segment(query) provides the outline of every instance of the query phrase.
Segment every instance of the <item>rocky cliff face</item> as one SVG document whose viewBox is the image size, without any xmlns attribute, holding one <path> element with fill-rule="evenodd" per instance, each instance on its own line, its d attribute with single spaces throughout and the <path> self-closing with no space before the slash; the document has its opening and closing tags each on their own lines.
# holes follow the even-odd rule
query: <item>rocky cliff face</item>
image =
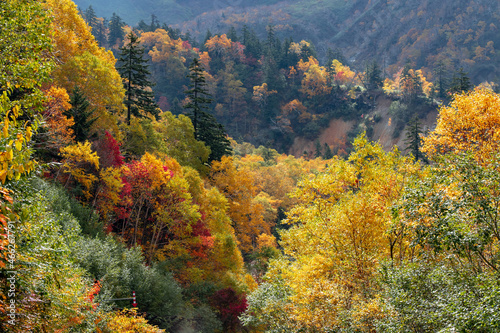
<svg viewBox="0 0 500 333">
<path fill-rule="evenodd" d="M 380 95 L 376 100 L 375 107 L 369 114 L 363 114 L 364 118 L 376 117 L 377 121 L 373 123 L 371 132 L 370 139 L 379 143 L 387 151 L 396 146 L 403 152 L 406 148 L 405 140 L 406 136 L 406 128 L 398 133 L 400 134 L 394 137 L 395 125 L 389 110 L 390 106 L 393 100 L 384 95 Z M 351 133 L 356 131 L 357 127 L 362 123 L 362 119 L 347 121 L 340 119 L 332 119 L 328 127 L 322 131 L 318 138 L 322 147 L 326 144 L 331 147 L 333 151 L 342 154 L 346 146 L 346 141 Z M 288 154 L 299 157 L 305 154 L 310 157 L 314 157 L 317 142 L 300 137 L 296 137 L 293 144 L 289 149 Z M 430 131 L 434 129 L 438 113 L 438 109 L 428 113 L 424 119 L 420 119 L 423 131 Z"/>
</svg>

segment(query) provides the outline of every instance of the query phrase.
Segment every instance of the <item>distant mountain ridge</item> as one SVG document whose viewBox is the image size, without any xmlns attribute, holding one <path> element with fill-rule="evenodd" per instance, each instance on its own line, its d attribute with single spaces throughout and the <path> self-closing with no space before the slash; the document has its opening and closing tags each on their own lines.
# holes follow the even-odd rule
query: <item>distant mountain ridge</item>
<svg viewBox="0 0 500 333">
<path fill-rule="evenodd" d="M 243 8 L 252 7 L 279 2 L 279 0 L 254 0 L 250 5 L 247 1 L 237 0 L 140 0 L 110 0 L 106 1 L 92 0 L 75 0 L 75 2 L 82 11 L 92 6 L 98 16 L 103 17 L 111 17 L 112 13 L 116 13 L 128 24 L 135 25 L 141 20 L 148 21 L 153 13 L 161 21 L 170 25 L 177 24 L 193 19 L 202 13 L 216 11 L 232 7 Z"/>
</svg>

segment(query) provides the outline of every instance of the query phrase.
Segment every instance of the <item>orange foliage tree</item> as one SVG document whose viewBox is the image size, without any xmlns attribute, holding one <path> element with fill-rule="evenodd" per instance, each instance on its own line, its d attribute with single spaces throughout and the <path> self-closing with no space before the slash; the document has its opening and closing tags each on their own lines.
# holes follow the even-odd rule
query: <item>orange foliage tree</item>
<svg viewBox="0 0 500 333">
<path fill-rule="evenodd" d="M 60 88 L 53 86 L 51 86 L 44 91 L 46 98 L 42 115 L 45 124 L 38 134 L 41 148 L 51 151 L 51 154 L 57 154 L 58 151 L 65 146 L 72 144 L 74 141 L 74 133 L 71 127 L 75 124 L 73 118 L 69 118 L 63 113 L 71 108 L 69 96 L 64 88 Z"/>
<path fill-rule="evenodd" d="M 257 237 L 263 233 L 270 233 L 271 225 L 265 222 L 264 217 L 264 207 L 254 199 L 260 191 L 253 178 L 252 174 L 240 169 L 236 166 L 232 157 L 225 156 L 219 161 L 213 162 L 210 177 L 212 184 L 216 186 L 228 199 L 229 203 L 229 215 L 232 219 L 237 238 L 241 249 L 246 252 L 251 252 L 257 244 Z"/>
</svg>

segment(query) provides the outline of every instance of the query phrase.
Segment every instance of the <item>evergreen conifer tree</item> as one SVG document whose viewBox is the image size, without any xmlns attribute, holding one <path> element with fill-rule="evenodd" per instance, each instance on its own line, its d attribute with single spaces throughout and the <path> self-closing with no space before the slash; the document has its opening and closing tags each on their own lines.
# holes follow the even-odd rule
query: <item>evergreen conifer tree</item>
<svg viewBox="0 0 500 333">
<path fill-rule="evenodd" d="M 373 62 L 366 66 L 366 80 L 365 84 L 368 91 L 373 91 L 381 88 L 383 85 L 382 71 L 380 68 L 379 64 L 375 61 L 373 61 Z"/>
<path fill-rule="evenodd" d="M 123 28 L 125 24 L 121 18 L 120 16 L 119 16 L 115 13 L 113 13 L 111 19 L 109 23 L 109 27 L 108 44 L 111 47 L 123 40 L 124 36 L 124 33 Z"/>
<path fill-rule="evenodd" d="M 234 26 L 233 27 L 232 25 L 227 34 L 227 36 L 231 41 L 236 42 L 238 41 L 238 38 L 236 30 Z"/>
<path fill-rule="evenodd" d="M 318 138 L 315 142 L 315 157 L 317 158 L 322 156 L 322 149 L 321 144 Z"/>
<path fill-rule="evenodd" d="M 323 156 L 324 160 L 333 158 L 334 155 L 330 147 L 327 143 L 324 144 L 325 150 Z"/>
<path fill-rule="evenodd" d="M 454 76 L 450 85 L 450 89 L 447 91 L 453 94 L 454 93 L 464 93 L 470 91 L 473 87 L 469 77 L 468 78 L 468 73 L 464 72 L 463 68 L 460 68 L 459 72 Z"/>
<path fill-rule="evenodd" d="M 70 97 L 70 103 L 72 107 L 64 113 L 65 116 L 74 118 L 74 124 L 71 128 L 73 129 L 76 141 L 80 142 L 84 142 L 92 137 L 88 134 L 90 133 L 90 129 L 93 124 L 97 119 L 97 117 L 92 117 L 95 110 L 89 110 L 90 103 L 82 93 L 78 87 L 75 87 Z"/>
<path fill-rule="evenodd" d="M 83 16 L 83 17 L 87 24 L 94 30 L 94 29 L 97 25 L 97 18 L 94 10 L 92 6 L 91 5 L 84 11 Z"/>
<path fill-rule="evenodd" d="M 203 141 L 206 145 L 210 147 L 211 151 L 209 158 L 209 162 L 216 160 L 220 160 L 222 156 L 231 154 L 232 150 L 229 141 L 226 136 L 224 128 L 220 123 L 218 123 L 214 116 L 206 111 L 212 100 L 205 87 L 206 83 L 202 67 L 198 59 L 195 58 L 189 68 L 190 89 L 185 92 L 189 98 L 190 102 L 183 107 L 188 111 L 188 115 L 192 121 L 194 129 L 194 135 L 196 140 Z"/>
<path fill-rule="evenodd" d="M 127 36 L 129 42 L 124 47 L 120 48 L 120 53 L 118 70 L 123 80 L 126 92 L 126 99 L 125 103 L 127 107 L 127 124 L 130 124 L 131 115 L 137 116 L 141 116 L 140 110 L 158 116 L 158 106 L 154 99 L 154 95 L 150 88 L 154 85 L 147 79 L 150 74 L 148 69 L 147 60 L 143 59 L 144 48 L 139 45 L 138 37 L 131 32 Z"/>
<path fill-rule="evenodd" d="M 421 160 L 426 161 L 425 157 L 421 151 L 421 147 L 422 143 L 421 134 L 423 134 L 420 121 L 419 122 L 418 116 L 414 116 L 408 124 L 408 129 L 406 134 L 406 138 L 404 141 L 406 145 L 406 149 L 405 150 L 410 152 L 414 157 L 416 161 Z"/>
<path fill-rule="evenodd" d="M 438 97 L 441 98 L 445 98 L 448 84 L 448 80 L 446 75 L 447 73 L 445 65 L 441 60 L 437 65 L 434 71 L 434 72 L 436 79 L 437 90 L 436 92 Z"/>
</svg>

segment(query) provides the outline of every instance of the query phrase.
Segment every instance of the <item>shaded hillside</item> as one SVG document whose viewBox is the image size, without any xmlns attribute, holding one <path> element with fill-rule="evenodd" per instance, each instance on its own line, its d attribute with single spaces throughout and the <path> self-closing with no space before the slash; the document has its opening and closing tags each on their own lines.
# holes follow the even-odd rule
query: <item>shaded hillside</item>
<svg viewBox="0 0 500 333">
<path fill-rule="evenodd" d="M 500 17 L 499 2 L 494 0 L 457 0 L 429 1 L 414 0 L 404 1 L 370 0 L 309 0 L 305 1 L 289 0 L 285 1 L 265 0 L 246 2 L 239 0 L 220 0 L 206 1 L 196 0 L 178 1 L 172 0 L 116 1 L 76 0 L 77 5 L 83 10 L 92 4 L 98 16 L 110 17 L 114 11 L 130 25 L 135 25 L 139 20 L 150 21 L 151 14 L 155 14 L 158 20 L 177 27 L 202 41 L 208 29 L 213 33 L 225 33 L 233 26 L 239 31 L 246 25 L 255 30 L 260 37 L 265 37 L 267 25 L 274 25 L 279 37 L 291 37 L 295 40 L 308 40 L 315 43 L 320 59 L 325 59 L 328 48 L 341 50 L 352 66 L 362 70 L 366 63 L 374 59 L 385 65 L 388 73 L 392 74 L 409 61 L 417 68 L 426 68 L 428 73 L 440 66 L 452 71 L 462 67 L 470 73 L 475 83 L 496 80 L 499 74 L 498 63 L 500 58 L 495 48 L 500 42 L 497 25 Z"/>
<path fill-rule="evenodd" d="M 327 127 L 321 131 L 316 140 L 312 140 L 301 137 L 296 137 L 293 142 L 287 153 L 294 156 L 299 157 L 306 155 L 309 157 L 314 157 L 317 143 L 318 141 L 324 150 L 325 144 L 329 146 L 335 154 L 342 155 L 346 153 L 346 139 L 356 131 L 356 127 L 360 126 L 362 122 L 354 120 L 332 119 Z M 398 146 L 401 151 L 405 151 L 407 147 L 406 139 L 408 127 L 406 125 L 399 135 L 394 135 L 396 128 L 393 122 L 393 116 L 389 110 L 393 100 L 384 95 L 380 95 L 377 99 L 375 108 L 369 113 L 364 116 L 369 119 L 376 119 L 376 121 L 372 121 L 372 127 L 370 139 L 380 144 L 386 151 L 390 151 L 394 146 Z M 419 120 L 424 132 L 433 130 L 436 126 L 437 110 L 433 110 Z"/>
<path fill-rule="evenodd" d="M 265 25 L 273 24 L 282 36 L 292 36 L 296 40 L 304 39 L 312 41 L 316 45 L 319 56 L 324 58 L 328 48 L 341 50 L 349 61 L 358 69 L 362 69 L 367 62 L 373 59 L 385 64 L 388 72 L 392 73 L 409 61 L 417 68 L 426 68 L 430 71 L 442 63 L 449 71 L 463 67 L 469 72 L 476 83 L 497 78 L 499 57 L 495 47 L 500 44 L 497 23 L 500 16 L 499 2 L 490 0 L 428 1 L 411 0 L 407 1 L 341 1 L 283 1 L 272 5 L 249 8 L 230 7 L 222 10 L 205 13 L 193 20 L 180 25 L 181 29 L 202 36 L 208 28 L 213 32 L 225 32 L 232 26 L 239 30 L 246 24 L 261 34 L 265 34 Z"/>
</svg>

